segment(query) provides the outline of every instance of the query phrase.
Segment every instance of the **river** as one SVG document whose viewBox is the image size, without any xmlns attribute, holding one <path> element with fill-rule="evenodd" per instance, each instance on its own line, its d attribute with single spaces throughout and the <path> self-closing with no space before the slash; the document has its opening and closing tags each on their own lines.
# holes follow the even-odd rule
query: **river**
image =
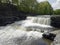
<svg viewBox="0 0 60 45">
<path fill-rule="evenodd" d="M 41 30 L 44 30 L 45 31 L 47 30 L 48 31 L 50 29 L 51 30 L 52 29 L 51 26 L 48 25 L 50 24 L 50 18 L 39 18 L 39 19 L 35 17 L 33 19 L 32 18 L 29 18 L 29 19 L 32 19 L 32 20 L 23 20 L 23 21 L 19 21 L 12 24 L 10 24 L 5 26 L 0 27 L 0 45 L 50 45 L 51 44 L 51 41 L 50 40 L 44 39 L 42 38 L 42 35 L 43 33 L 41 32 Z M 28 28 L 28 26 L 33 26 L 31 28 Z M 37 22 L 36 20 L 38 20 Z M 37 23 L 36 25 L 35 23 Z M 42 24 L 41 26 L 40 24 Z M 38 27 L 40 28 L 38 29 Z M 34 19 L 34 20 L 33 20 Z M 30 23 L 31 22 L 31 23 Z M 32 25 L 31 25 L 32 24 Z M 28 28 L 28 29 L 27 28 Z M 29 30 L 30 29 L 30 30 Z M 34 29 L 34 30 L 33 30 Z"/>
</svg>

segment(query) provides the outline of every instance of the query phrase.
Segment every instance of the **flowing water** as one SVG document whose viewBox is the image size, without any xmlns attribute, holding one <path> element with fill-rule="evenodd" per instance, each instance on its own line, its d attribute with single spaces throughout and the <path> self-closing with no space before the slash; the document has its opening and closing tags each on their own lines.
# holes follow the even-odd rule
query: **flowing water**
<svg viewBox="0 0 60 45">
<path fill-rule="evenodd" d="M 35 28 L 37 27 L 38 28 L 39 27 L 39 30 L 40 30 L 40 27 L 45 29 L 46 28 L 46 29 L 49 28 L 50 29 L 51 27 L 50 26 L 46 26 L 50 24 L 50 18 L 39 18 L 39 19 L 35 19 L 35 16 L 34 19 L 31 18 L 31 19 L 28 20 L 25 20 L 25 21 L 18 21 L 18 22 L 16 22 L 10 25 L 4 26 L 4 27 L 0 27 L 0 45 L 48 45 L 47 42 L 42 38 L 42 35 L 43 33 L 39 31 L 37 31 L 37 30 L 33 31 L 33 30 L 28 31 L 26 30 L 26 27 L 24 27 L 26 23 L 27 25 L 32 23 L 32 26 L 33 26 L 32 28 L 34 28 L 34 26 L 37 26 Z M 45 24 L 45 25 L 41 25 L 41 24 Z M 37 23 L 36 25 L 34 23 Z M 37 20 L 36 22 L 35 20 Z M 38 23 L 40 23 L 38 24 Z M 28 29 L 29 30 L 29 29 Z"/>
<path fill-rule="evenodd" d="M 50 18 L 44 18 L 40 17 L 42 18 L 35 18 L 33 21 L 33 23 L 37 23 L 46 25 L 50 25 Z"/>
<path fill-rule="evenodd" d="M 42 16 L 40 17 L 27 17 L 26 23 L 22 25 L 23 28 L 23 26 L 27 29 L 25 30 L 30 30 L 28 31 L 32 30 L 35 31 L 33 30 L 38 31 L 52 31 L 53 29 L 52 25 L 51 27 L 50 25 L 51 19 L 50 21 L 50 16 L 45 17 L 47 16 Z"/>
<path fill-rule="evenodd" d="M 42 35 L 43 33 L 35 31 L 31 31 L 27 32 L 29 31 L 25 31 L 18 29 L 16 31 L 16 27 L 15 30 L 13 26 L 6 26 L 5 28 L 0 30 L 0 45 L 47 45 L 47 43 L 42 39 Z"/>
<path fill-rule="evenodd" d="M 27 19 L 31 20 L 31 22 L 40 24 L 49 25 L 50 25 L 50 20 L 51 22 L 50 17 L 51 16 L 44 15 L 46 16 L 42 16 L 34 17 L 27 17 Z"/>
</svg>

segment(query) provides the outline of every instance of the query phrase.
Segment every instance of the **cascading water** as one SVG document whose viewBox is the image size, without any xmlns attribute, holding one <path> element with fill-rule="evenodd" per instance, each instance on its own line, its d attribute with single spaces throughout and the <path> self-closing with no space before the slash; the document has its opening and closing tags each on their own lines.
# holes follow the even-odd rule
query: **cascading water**
<svg viewBox="0 0 60 45">
<path fill-rule="evenodd" d="M 43 33 L 40 32 L 36 30 L 34 31 L 33 30 L 27 31 L 27 30 L 25 30 L 24 26 L 32 25 L 32 27 L 34 29 L 34 28 L 39 28 L 39 30 L 42 28 L 44 28 L 43 30 L 45 30 L 45 28 L 52 28 L 50 26 L 47 26 L 48 25 L 50 20 L 48 18 L 47 19 L 45 18 L 42 19 L 42 18 L 38 18 L 38 19 L 32 18 L 32 20 L 29 19 L 29 20 L 19 21 L 12 24 L 11 25 L 7 25 L 8 26 L 2 27 L 0 28 L 0 45 L 49 45 L 46 43 L 46 41 L 43 40 L 42 35 Z M 45 24 L 45 25 L 41 25 L 41 24 Z M 36 24 L 34 22 L 36 22 Z M 23 27 L 23 29 L 21 29 Z M 40 21 L 42 21 L 40 22 Z M 35 27 L 35 26 L 37 26 Z M 35 21 L 36 20 L 36 21 Z M 46 25 L 47 24 L 47 25 Z M 29 29 L 28 29 L 29 30 Z"/>
<path fill-rule="evenodd" d="M 50 18 L 39 18 L 38 21 L 39 24 L 50 25 Z"/>
<path fill-rule="evenodd" d="M 42 17 L 43 16 L 38 17 L 26 17 L 28 18 L 26 19 L 30 21 L 26 21 L 28 22 L 22 25 L 23 26 L 27 29 L 25 30 L 29 30 L 30 32 L 30 30 L 35 31 L 46 31 L 44 32 L 48 31 L 52 31 L 53 29 L 52 25 L 51 27 L 50 24 L 50 20 L 51 22 L 50 17 L 49 15 L 49 17 L 45 16 Z"/>
<path fill-rule="evenodd" d="M 33 23 L 43 24 L 46 25 L 50 25 L 50 20 L 51 22 L 50 17 L 51 16 L 39 16 L 37 17 L 27 17 L 28 20 L 29 18 L 32 22 Z"/>
<path fill-rule="evenodd" d="M 29 31 L 25 31 L 18 29 L 14 28 L 14 26 L 10 25 L 11 26 L 6 26 L 5 28 L 0 30 L 0 45 L 47 45 L 47 43 L 42 39 L 42 35 L 43 33 L 35 31 L 31 31 L 27 32 Z"/>
</svg>

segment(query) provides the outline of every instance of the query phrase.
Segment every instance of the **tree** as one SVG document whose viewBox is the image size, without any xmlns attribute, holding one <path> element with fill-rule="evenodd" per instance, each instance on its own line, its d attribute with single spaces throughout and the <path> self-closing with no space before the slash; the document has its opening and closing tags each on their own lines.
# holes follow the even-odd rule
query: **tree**
<svg viewBox="0 0 60 45">
<path fill-rule="evenodd" d="M 18 0 L 12 0 L 12 3 L 16 5 L 18 5 Z"/>
<path fill-rule="evenodd" d="M 54 15 L 60 15 L 60 9 L 56 9 L 55 11 L 54 9 Z"/>
<path fill-rule="evenodd" d="M 1 2 L 1 0 L 0 0 L 0 4 Z"/>
<path fill-rule="evenodd" d="M 7 0 L 1 0 L 2 3 L 7 3 L 9 1 Z"/>
<path fill-rule="evenodd" d="M 9 3 L 17 6 L 18 10 L 25 13 L 37 14 L 42 15 L 49 15 L 53 14 L 53 9 L 48 1 L 46 1 L 38 3 L 37 0 L 0 0 L 0 2 L 7 3 Z"/>
<path fill-rule="evenodd" d="M 49 15 L 53 14 L 53 9 L 50 4 L 50 3 L 46 1 L 44 2 L 39 3 L 37 9 L 37 13 L 43 15 Z"/>
<path fill-rule="evenodd" d="M 2 3 L 11 3 L 12 0 L 0 0 Z"/>
<path fill-rule="evenodd" d="M 34 13 L 35 7 L 35 6 L 37 3 L 37 1 L 35 0 L 22 0 L 20 4 L 20 10 L 24 11 L 25 12 Z"/>
</svg>

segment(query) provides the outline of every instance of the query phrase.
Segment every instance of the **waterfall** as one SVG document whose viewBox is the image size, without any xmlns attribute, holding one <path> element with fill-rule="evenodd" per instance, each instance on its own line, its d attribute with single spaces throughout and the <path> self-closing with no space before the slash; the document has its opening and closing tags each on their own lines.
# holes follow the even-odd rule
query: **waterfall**
<svg viewBox="0 0 60 45">
<path fill-rule="evenodd" d="M 11 25 L 8 25 L 3 27 L 0 27 L 0 45 L 48 45 L 48 43 L 42 38 L 42 35 L 43 33 L 40 30 L 45 30 L 46 31 L 46 30 L 51 30 L 52 29 L 52 27 L 48 25 L 50 24 L 50 18 L 46 18 L 46 17 L 27 17 L 27 20 L 19 21 L 12 24 Z M 27 30 L 32 29 L 30 31 Z M 29 26 L 31 26 L 29 27 Z M 31 27 L 31 28 L 30 28 Z M 50 28 L 51 28 L 51 29 Z"/>
<path fill-rule="evenodd" d="M 50 25 L 50 18 L 39 18 L 41 19 L 37 21 L 40 23 L 41 21 L 41 24 Z"/>
<path fill-rule="evenodd" d="M 34 17 L 27 17 L 26 22 L 27 23 L 22 24 L 22 27 L 26 27 L 24 28 L 28 31 L 36 31 L 41 32 L 42 31 L 46 32 L 49 31 L 49 32 L 53 30 L 53 28 L 54 27 L 50 26 L 50 16 L 48 17 L 49 16 L 45 16 L 41 17 L 43 16 L 37 16 L 39 17 L 36 16 Z"/>
<path fill-rule="evenodd" d="M 50 17 L 43 17 L 45 16 L 41 17 L 42 16 L 38 17 L 27 17 L 28 20 L 29 18 L 32 22 L 33 23 L 43 24 L 46 25 L 50 25 L 50 20 L 51 22 Z"/>
</svg>

